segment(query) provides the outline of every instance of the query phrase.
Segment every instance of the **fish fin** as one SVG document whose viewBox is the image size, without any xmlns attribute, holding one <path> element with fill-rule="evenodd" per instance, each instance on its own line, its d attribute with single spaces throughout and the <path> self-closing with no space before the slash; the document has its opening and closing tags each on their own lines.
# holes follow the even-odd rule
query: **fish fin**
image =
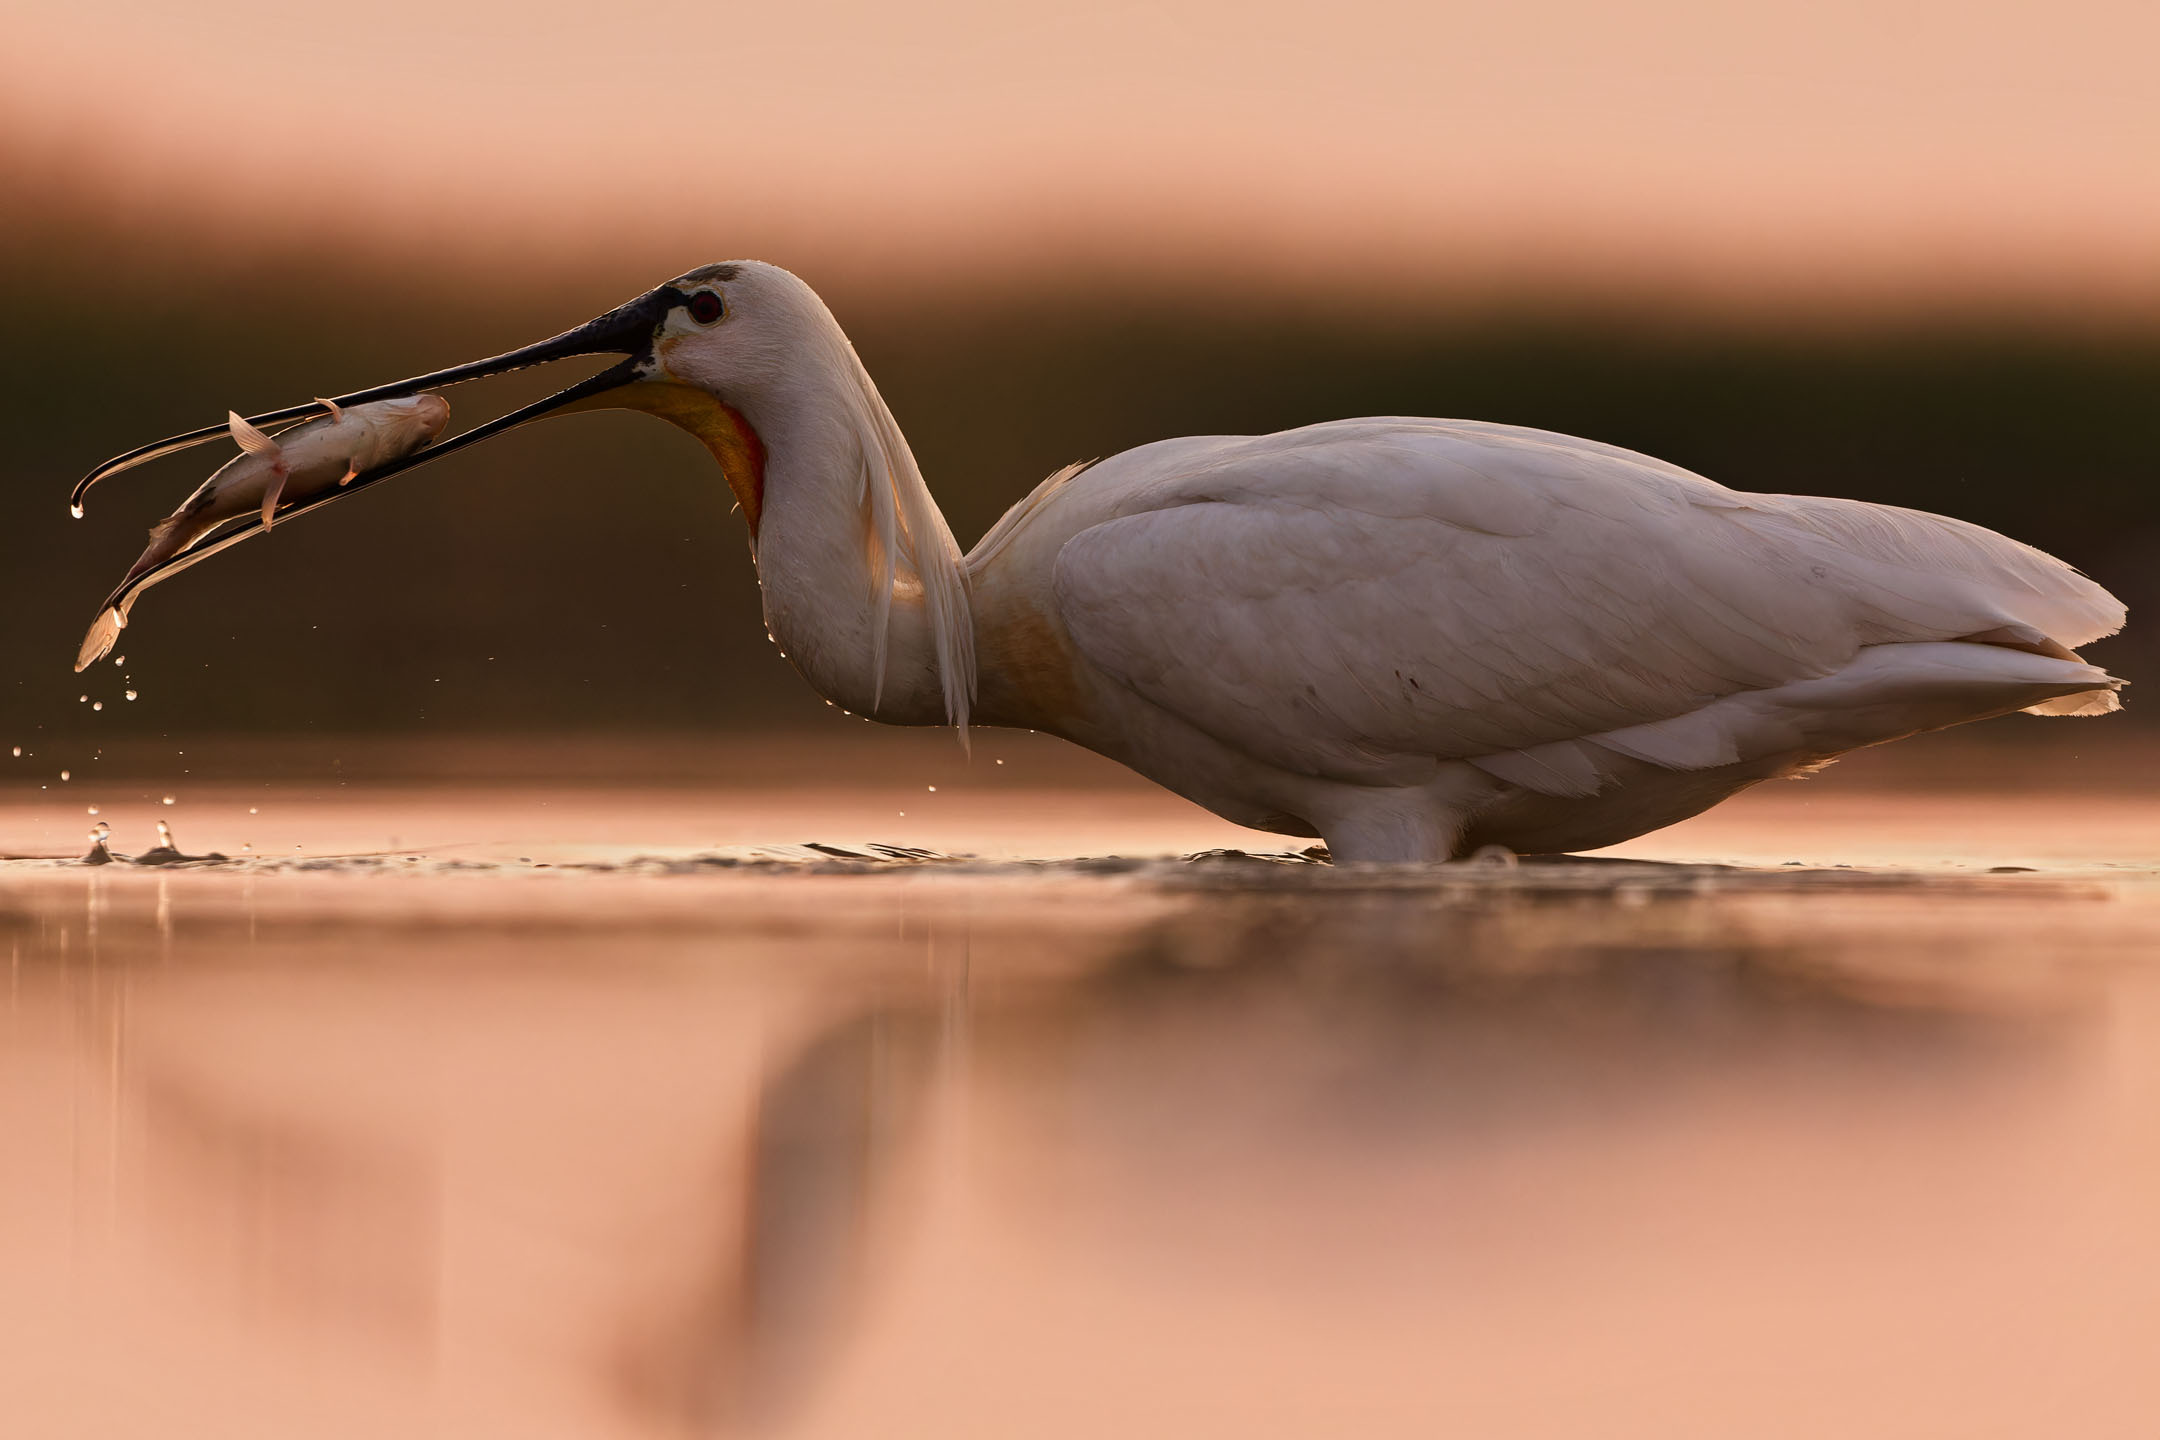
<svg viewBox="0 0 2160 1440">
<path fill-rule="evenodd" d="M 274 466 L 263 496 L 261 512 L 261 520 L 264 531 L 272 529 L 273 517 L 289 474 L 288 468 L 281 463 Z"/>
<path fill-rule="evenodd" d="M 276 441 L 235 412 L 228 411 L 228 425 L 233 438 L 243 451 L 256 455 L 276 455 L 281 450 Z"/>
<path fill-rule="evenodd" d="M 315 397 L 316 403 L 324 406 L 333 422 L 342 421 L 345 413 L 335 400 L 324 397 Z"/>
</svg>

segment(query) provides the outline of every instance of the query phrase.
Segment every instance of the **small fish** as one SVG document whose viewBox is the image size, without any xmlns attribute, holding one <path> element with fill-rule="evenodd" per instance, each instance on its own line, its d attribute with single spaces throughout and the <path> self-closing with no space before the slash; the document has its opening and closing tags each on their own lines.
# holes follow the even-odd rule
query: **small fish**
<svg viewBox="0 0 2160 1440">
<path fill-rule="evenodd" d="M 269 530 L 280 503 L 304 501 L 345 484 L 366 471 L 415 451 L 438 437 L 448 422 L 449 403 L 436 394 L 421 395 L 342 408 L 324 399 L 327 415 L 289 428 L 273 438 L 237 414 L 228 412 L 229 430 L 243 453 L 215 472 L 168 517 L 151 529 L 149 544 L 86 635 L 75 668 L 79 672 L 108 652 L 124 626 L 134 596 L 122 599 L 130 585 L 179 556 L 226 521 L 259 511 L 263 530 Z"/>
</svg>

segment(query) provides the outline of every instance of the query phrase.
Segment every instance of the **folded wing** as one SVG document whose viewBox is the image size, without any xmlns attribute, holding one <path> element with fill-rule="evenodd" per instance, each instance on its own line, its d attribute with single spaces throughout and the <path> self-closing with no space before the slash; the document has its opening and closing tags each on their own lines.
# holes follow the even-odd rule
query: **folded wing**
<svg viewBox="0 0 2160 1440">
<path fill-rule="evenodd" d="M 1238 749 L 1297 772 L 1372 783 L 1410 783 L 1441 761 L 1499 755 L 1686 717 L 1729 697 L 1832 677 L 1869 646 L 1972 639 L 2055 658 L 2122 625 L 2123 608 L 2100 587 L 2046 554 L 1962 521 L 1854 501 L 1741 494 L 1644 455 L 1544 432 L 1470 422 L 1365 420 L 1138 451 L 1105 462 L 1087 477 L 1120 493 L 1112 515 L 1065 542 L 1054 575 L 1062 616 L 1084 655 L 1128 687 Z"/>
</svg>

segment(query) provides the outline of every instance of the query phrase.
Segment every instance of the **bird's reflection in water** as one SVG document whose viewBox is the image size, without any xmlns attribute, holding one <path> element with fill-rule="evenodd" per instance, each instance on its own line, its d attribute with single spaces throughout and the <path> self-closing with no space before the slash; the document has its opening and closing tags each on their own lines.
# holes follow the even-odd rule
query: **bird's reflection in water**
<svg viewBox="0 0 2160 1440">
<path fill-rule="evenodd" d="M 1688 901 L 1636 910 L 1603 900 L 1448 907 L 1388 895 L 1317 904 L 1218 899 L 1140 933 L 1111 964 L 1075 983 L 978 1017 L 978 1061 L 987 1101 L 1007 1118 L 994 1132 L 1029 1150 L 1007 1209 L 1062 1217 L 1044 1243 L 1127 1245 L 1159 1262 L 1300 1279 L 1299 1251 L 1316 1267 L 1386 1285 L 1452 1242 L 1445 1229 L 1468 1210 L 1509 1211 L 1506 1186 L 1535 1190 L 1572 1170 L 1575 1182 L 1687 1186 L 1687 1160 L 1647 1182 L 1581 1156 L 1611 1146 L 1716 1146 L 1735 1116 L 1754 1115 L 1766 1133 L 1796 1125 L 1847 1133 L 1857 1156 L 1888 1128 L 1925 1127 L 2073 1081 L 2091 1011 L 2076 980 L 2022 973 L 2014 986 L 1979 965 L 1874 967 L 1839 936 L 1761 938 L 1744 920 Z M 1599 1202 L 1580 1190 L 1558 1207 L 1588 1213 Z M 1720 1184 L 1714 1155 L 1698 1178 Z"/>
<path fill-rule="evenodd" d="M 870 1248 L 897 1223 L 889 1213 L 909 1145 L 919 1137 L 933 1079 L 939 1073 L 940 1038 L 933 1010 L 888 1005 L 834 1023 L 761 1078 L 753 1121 L 739 1143 L 716 1167 L 720 1187 L 739 1189 L 742 1201 L 725 1212 L 739 1218 L 740 1236 L 718 1248 L 715 1271 L 682 1312 L 632 1327 L 621 1370 L 625 1402 L 638 1419 L 705 1429 L 763 1428 L 784 1420 L 857 1317 L 862 1290 L 877 1274 Z"/>
<path fill-rule="evenodd" d="M 1886 977 L 1844 941 L 1767 940 L 1694 904 L 1616 905 L 1609 899 L 1436 906 L 1421 896 L 1271 898 L 1242 894 L 1196 898 L 1173 915 L 1113 936 L 1089 961 L 1052 980 L 974 986 L 964 1067 L 930 993 L 837 1023 L 766 1078 L 750 1143 L 743 1243 L 715 1298 L 659 1351 L 691 1366 L 667 1393 L 705 1399 L 690 1411 L 715 1427 L 783 1428 L 847 1345 L 850 1327 L 891 1271 L 869 1252 L 910 1245 L 901 1171 L 924 1137 L 925 1090 L 939 1077 L 971 1108 L 1007 1119 L 986 1129 L 1031 1152 L 1021 1160 L 946 1155 L 940 1163 L 1021 1174 L 1008 1209 L 1083 1220 L 1051 1224 L 1056 1240 L 1237 1267 L 1259 1249 L 1316 1238 L 1314 1213 L 1282 1198 L 1329 1171 L 1327 1230 L 1358 1224 L 1358 1191 L 1443 1157 L 1474 1167 L 1480 1152 L 1591 1127 L 1640 1131 L 1644 1114 L 1714 1095 L 1756 1104 L 1789 1087 L 1923 1123 L 1934 1106 L 1969 1110 L 2063 1066 L 2085 1008 L 2072 987 L 2049 981 L 2011 991 L 1961 966 Z M 1382 1270 L 1419 1234 L 1383 1226 L 1356 1241 Z M 998 936 L 974 933 L 976 964 L 995 973 Z"/>
<path fill-rule="evenodd" d="M 114 1208 L 139 1211 L 110 1305 L 136 1340 L 128 1364 L 154 1375 L 161 1344 L 242 1409 L 358 1435 L 453 1409 L 465 1434 L 666 1434 L 818 1429 L 828 1388 L 845 1372 L 858 1404 L 931 1289 L 989 1285 L 936 1213 L 957 1185 L 1005 1246 L 1053 1253 L 1116 1290 L 1196 1297 L 1257 1286 L 1286 1298 L 1419 1285 L 1521 1260 L 1506 1226 L 1534 1211 L 1579 1249 L 1617 1241 L 1582 1218 L 1644 1186 L 1639 1150 L 1701 1142 L 1676 1179 L 1746 1196 L 1772 1183 L 1715 1161 L 1745 1131 L 1796 1135 L 1795 1166 L 1999 1113 L 2005 1149 L 1943 1179 L 1961 1185 L 2020 1162 L 2019 1120 L 2078 1084 L 2094 981 L 2024 954 L 2016 910 L 1965 909 L 1961 935 L 1995 934 L 2011 950 L 1928 963 L 1897 896 L 1827 898 L 1814 929 L 1713 899 L 1232 893 L 1131 897 L 1110 886 L 1076 918 L 915 894 L 877 925 L 826 935 L 805 890 L 779 894 L 785 916 L 730 915 L 689 935 L 445 932 L 411 940 L 397 965 L 366 935 L 324 935 L 243 964 L 223 942 L 188 945 L 90 996 L 78 954 L 17 985 L 15 1095 L 69 1096 L 81 1129 L 92 1076 L 112 1077 Z M 19 1197 L 39 1191 L 84 1244 L 85 1161 L 0 1118 L 25 1224 L 57 1220 Z M 247 1369 L 283 1366 L 306 1339 L 316 1380 L 265 1410 Z M 129 993 L 129 1048 L 106 1053 L 95 1008 Z M 1057 1367 L 1055 1341 L 1006 1333 L 1037 1370 Z M 1133 1330 L 1115 1343 L 1174 1350 L 1186 1336 Z"/>
<path fill-rule="evenodd" d="M 192 1090 L 179 1075 L 154 1071 L 140 1076 L 141 1189 L 147 1242 L 151 1251 L 183 1258 L 190 1279 L 252 1320 L 280 1327 L 333 1328 L 418 1361 L 433 1343 L 439 1299 L 438 1158 L 427 1145 L 268 1106 L 245 1107 Z"/>
<path fill-rule="evenodd" d="M 1843 934 L 1766 936 L 1711 906 L 1665 902 L 1648 911 L 1601 898 L 1436 907 L 1413 895 L 1286 900 L 1220 899 L 1144 931 L 1101 971 L 1043 998 L 1043 1025 L 1028 1032 L 1022 1050 L 1045 1050 L 1053 1032 L 1101 1036 L 1128 1063 L 1152 1053 L 1171 1071 L 1141 1078 L 1173 1098 L 1179 1087 L 1160 1085 L 1189 1057 L 1214 1056 L 1263 1086 L 1304 1050 L 1340 1052 L 1332 1084 L 1308 1098 L 1338 1108 L 1337 1121 L 1356 1129 L 1391 1116 L 1465 1119 L 1488 1110 L 1503 1123 L 1544 1102 L 1621 1103 L 1673 1084 L 1687 1089 L 1725 1069 L 1808 1064 L 1931 1073 L 1968 1057 L 1981 1066 L 2052 1033 L 2040 1020 L 2070 1002 L 2074 992 L 2061 976 L 2005 994 L 1984 966 L 1878 967 Z M 1108 1072 L 1076 1085 L 1096 1095 L 1117 1081 Z M 1911 953 L 1893 941 L 1888 956 L 1905 960 Z"/>
</svg>

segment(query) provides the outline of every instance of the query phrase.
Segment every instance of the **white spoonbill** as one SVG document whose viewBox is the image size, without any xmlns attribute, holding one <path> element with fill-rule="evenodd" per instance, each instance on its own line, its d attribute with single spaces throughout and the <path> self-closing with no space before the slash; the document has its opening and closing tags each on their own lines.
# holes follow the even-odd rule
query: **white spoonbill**
<svg viewBox="0 0 2160 1440">
<path fill-rule="evenodd" d="M 814 689 L 845 708 L 893 724 L 1025 726 L 1099 751 L 1239 825 L 1324 840 L 1337 860 L 1439 861 L 1491 843 L 1535 854 L 1606 846 L 1694 814 L 1755 781 L 1806 772 L 1849 750 L 2012 711 L 2084 716 L 2116 710 L 2120 682 L 2073 652 L 2122 626 L 2124 608 L 2101 587 L 2047 554 L 1959 520 L 1850 500 L 1744 494 L 1633 451 L 1538 430 L 1468 421 L 1394 417 L 1345 420 L 1268 435 L 1170 439 L 1055 473 L 1010 510 L 968 555 L 958 549 L 891 414 L 832 314 L 805 282 L 772 264 L 744 261 L 699 268 L 557 338 L 504 355 L 336 399 L 363 405 L 568 356 L 619 353 L 626 359 L 557 395 L 278 509 L 295 515 L 542 414 L 621 406 L 669 419 L 709 445 L 747 520 L 770 632 Z M 264 528 L 247 516 L 130 583 L 140 588 Z M 110 472 L 226 432 L 216 425 L 120 456 L 83 479 L 73 499 Z M 307 404 L 250 418 L 259 426 L 317 413 Z"/>
</svg>

